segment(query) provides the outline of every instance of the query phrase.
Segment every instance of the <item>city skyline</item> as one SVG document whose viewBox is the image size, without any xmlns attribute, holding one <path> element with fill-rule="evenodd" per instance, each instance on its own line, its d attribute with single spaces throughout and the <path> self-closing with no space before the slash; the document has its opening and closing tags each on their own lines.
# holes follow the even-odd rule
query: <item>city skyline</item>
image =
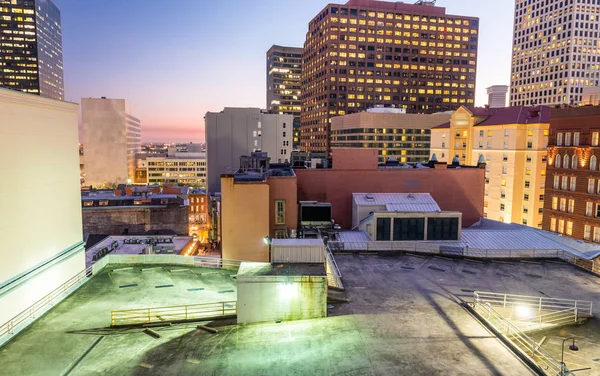
<svg viewBox="0 0 600 376">
<path fill-rule="evenodd" d="M 54 0 L 62 15 L 66 100 L 79 103 L 81 98 L 94 97 L 124 98 L 132 104 L 134 114 L 141 119 L 143 126 L 142 142 L 203 141 L 205 112 L 218 111 L 224 107 L 263 107 L 266 90 L 265 53 L 273 44 L 303 47 L 309 21 L 330 1 L 308 0 L 301 3 L 267 1 L 249 4 L 235 0 L 206 4 L 189 1 L 180 2 L 178 7 L 163 7 L 158 3 L 135 1 L 124 3 L 113 0 L 81 2 L 66 0 Z M 446 7 L 448 13 L 480 17 L 480 36 L 477 83 L 476 105 L 481 106 L 487 103 L 486 86 L 509 83 L 514 3 L 510 2 L 499 4 L 482 4 L 475 0 L 440 0 L 436 6 Z M 106 27 L 106 20 L 110 17 L 110 27 Z M 226 30 L 216 35 L 213 30 Z M 295 17 L 280 17 L 284 13 Z"/>
</svg>

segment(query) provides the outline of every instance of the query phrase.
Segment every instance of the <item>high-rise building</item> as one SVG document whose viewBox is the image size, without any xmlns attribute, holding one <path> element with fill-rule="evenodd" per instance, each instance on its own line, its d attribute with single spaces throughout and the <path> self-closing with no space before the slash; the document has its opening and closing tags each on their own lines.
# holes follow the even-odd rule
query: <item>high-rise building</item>
<svg viewBox="0 0 600 376">
<path fill-rule="evenodd" d="M 260 151 L 266 152 L 272 163 L 282 163 L 291 162 L 293 121 L 293 115 L 282 115 L 266 113 L 257 108 L 226 108 L 220 112 L 208 112 L 205 117 L 205 137 L 207 157 L 207 188 L 210 193 L 221 192 L 221 174 L 233 174 L 240 166 L 240 156 L 250 156 L 252 152 Z"/>
<path fill-rule="evenodd" d="M 544 209 L 544 218 L 543 229 L 559 233 L 563 235 L 600 244 L 600 171 L 599 167 L 600 149 L 600 106 L 586 106 L 582 107 L 552 110 L 550 125 L 550 136 L 548 150 L 549 163 L 546 184 L 546 203 Z"/>
<path fill-rule="evenodd" d="M 331 147 L 354 148 L 364 148 L 377 149 L 379 163 L 385 162 L 391 157 L 403 163 L 407 162 L 411 163 L 428 162 L 430 154 L 431 128 L 450 121 L 451 113 L 429 114 L 414 114 L 398 113 L 394 111 L 378 113 L 370 111 L 336 117 L 332 119 L 331 132 Z"/>
<path fill-rule="evenodd" d="M 599 23 L 600 2 L 596 1 L 530 0 L 516 0 L 515 4 L 510 99 L 510 106 L 573 104 L 581 103 L 584 87 L 599 86 L 600 74 Z"/>
<path fill-rule="evenodd" d="M 499 108 L 506 107 L 506 102 L 508 90 L 508 86 L 504 85 L 495 85 L 487 88 L 488 100 L 488 107 L 493 108 Z"/>
<path fill-rule="evenodd" d="M 5 87 L 60 100 L 64 100 L 62 35 L 60 11 L 51 0 L 0 0 L 0 86 Z"/>
<path fill-rule="evenodd" d="M 300 145 L 300 124 L 301 102 L 301 80 L 302 48 L 277 46 L 273 45 L 267 53 L 267 107 L 273 114 L 289 114 L 294 116 L 293 129 L 293 149 L 298 149 Z"/>
<path fill-rule="evenodd" d="M 522 107 L 486 108 L 472 108 L 462 107 L 455 112 L 449 123 L 431 129 L 431 153 L 436 155 L 438 162 L 450 162 L 457 157 L 459 164 L 471 165 L 486 162 L 484 208 L 484 216 L 491 219 L 509 223 L 517 223 L 541 228 L 546 174 L 548 132 L 550 117 L 550 108 L 544 106 L 533 108 Z"/>
<path fill-rule="evenodd" d="M 358 112 L 380 105 L 386 107 L 394 106 L 406 109 L 408 113 L 431 113 L 455 109 L 462 105 L 474 105 L 479 18 L 446 14 L 445 8 L 433 6 L 433 1 L 422 1 L 417 4 L 368 0 L 350 0 L 345 5 L 329 4 L 310 22 L 304 47 L 302 73 L 301 150 L 327 152 L 330 148 L 330 119 L 335 116 Z"/>
<path fill-rule="evenodd" d="M 141 125 L 140 120 L 131 115 L 128 103 L 123 99 L 108 99 L 104 98 L 83 98 L 81 102 L 81 112 L 82 124 L 85 184 L 100 187 L 123 183 L 129 183 L 135 181 L 135 154 L 141 152 Z"/>
<path fill-rule="evenodd" d="M 14 321 L 9 334 L 17 333 L 31 322 L 33 317 L 39 317 L 49 308 L 43 304 L 32 307 L 55 290 L 85 270 L 85 252 L 83 238 L 79 177 L 78 144 L 78 108 L 76 104 L 57 101 L 12 90 L 0 89 L 0 139 L 2 143 L 0 150 L 0 174 L 4 177 L 0 192 L 0 236 L 3 245 L 0 250 L 0 327 L 4 327 L 7 322 L 28 309 L 35 311 L 36 315 L 22 315 Z M 51 199 L 32 199 L 40 193 L 40 186 Z M 60 294 L 53 294 L 54 302 L 60 301 Z M 9 335 L 0 337 L 0 344 L 7 339 Z M 74 289 L 80 284 L 75 283 L 68 286 Z"/>
</svg>

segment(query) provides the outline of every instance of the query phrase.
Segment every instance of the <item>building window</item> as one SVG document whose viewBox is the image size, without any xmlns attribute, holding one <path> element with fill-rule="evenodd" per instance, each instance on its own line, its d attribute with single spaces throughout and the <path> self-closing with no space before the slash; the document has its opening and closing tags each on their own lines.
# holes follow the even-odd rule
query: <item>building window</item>
<svg viewBox="0 0 600 376">
<path fill-rule="evenodd" d="M 389 241 L 391 238 L 391 218 L 377 218 L 376 225 L 377 234 L 376 235 L 376 240 L 379 241 Z"/>
<path fill-rule="evenodd" d="M 286 230 L 282 229 L 277 229 L 279 230 L 275 230 L 275 238 L 278 239 L 285 239 L 287 236 Z"/>
<path fill-rule="evenodd" d="M 509 129 L 505 129 L 504 136 L 507 137 L 509 136 Z"/>
<path fill-rule="evenodd" d="M 571 168 L 573 169 L 577 169 L 578 160 L 577 155 L 573 155 L 572 160 Z"/>
<path fill-rule="evenodd" d="M 525 188 L 530 188 L 530 181 L 525 181 Z M 556 179 L 555 180 L 556 182 Z"/>
<path fill-rule="evenodd" d="M 480 130 L 480 134 L 479 132 L 480 137 L 484 137 L 484 131 L 482 130 Z"/>
<path fill-rule="evenodd" d="M 503 166 L 502 169 L 502 174 L 507 174 L 507 166 Z"/>
<path fill-rule="evenodd" d="M 558 133 L 557 135 L 557 139 L 556 143 L 558 146 L 562 146 L 563 144 L 563 133 Z"/>
<path fill-rule="evenodd" d="M 506 186 L 506 181 L 507 180 L 503 179 L 501 181 L 501 186 Z"/>
<path fill-rule="evenodd" d="M 570 158 L 569 158 L 568 154 L 565 154 L 563 160 L 563 168 L 568 169 L 569 167 Z"/>
<path fill-rule="evenodd" d="M 561 218 L 558 222 L 558 232 L 562 234 L 565 232 L 565 221 L 562 219 Z"/>
<path fill-rule="evenodd" d="M 571 191 L 575 191 L 576 189 L 576 177 L 571 177 L 570 184 L 570 189 Z"/>
<path fill-rule="evenodd" d="M 527 142 L 527 149 L 532 149 L 533 145 L 532 142 Z"/>
<path fill-rule="evenodd" d="M 571 133 L 566 133 L 565 136 L 565 146 L 570 146 L 571 144 Z"/>
<path fill-rule="evenodd" d="M 557 210 L 558 206 L 558 199 L 557 197 L 553 197 L 552 200 L 552 210 Z"/>
<path fill-rule="evenodd" d="M 554 189 L 559 189 L 560 183 L 560 177 L 558 175 L 554 175 L 554 179 L 553 186 Z"/>
<path fill-rule="evenodd" d="M 594 155 L 592 155 L 590 159 L 590 164 L 589 169 L 592 170 L 596 170 L 597 166 L 597 157 Z"/>
<path fill-rule="evenodd" d="M 575 132 L 573 136 L 573 145 L 575 146 L 579 146 L 580 137 L 580 133 L 579 132 Z"/>
<path fill-rule="evenodd" d="M 552 232 L 556 232 L 556 218 L 551 218 L 550 225 L 550 229 Z"/>
<path fill-rule="evenodd" d="M 563 176 L 562 179 L 562 184 L 561 189 L 563 190 L 567 190 L 568 186 L 568 178 L 567 176 Z"/>
<path fill-rule="evenodd" d="M 597 242 L 596 243 L 600 242 L 600 227 L 594 227 L 593 238 L 593 242 Z"/>
<path fill-rule="evenodd" d="M 560 168 L 561 166 L 561 160 L 562 162 L 561 157 L 559 153 L 556 157 L 555 162 L 555 166 L 556 168 Z"/>
<path fill-rule="evenodd" d="M 588 194 L 593 194 L 594 192 L 595 184 L 595 180 L 593 179 L 588 179 Z"/>
<path fill-rule="evenodd" d="M 575 201 L 574 199 L 569 199 L 568 206 L 568 212 L 570 213 L 574 213 Z"/>
<path fill-rule="evenodd" d="M 571 221 L 567 221 L 566 232 L 566 233 L 568 236 L 572 236 L 573 228 L 573 222 Z"/>
<path fill-rule="evenodd" d="M 589 240 L 591 236 L 591 226 L 589 225 L 585 225 L 584 228 L 584 240 Z"/>
<path fill-rule="evenodd" d="M 592 135 L 591 145 L 594 146 L 598 146 L 599 144 L 599 142 L 600 132 L 593 132 Z"/>
<path fill-rule="evenodd" d="M 565 212 L 566 210 L 566 198 L 560 198 L 560 205 L 559 209 L 561 212 Z"/>
<path fill-rule="evenodd" d="M 275 224 L 280 225 L 285 224 L 285 201 L 281 200 L 276 200 L 275 203 Z"/>
<path fill-rule="evenodd" d="M 526 214 L 528 214 L 528 208 L 526 207 L 523 208 L 523 213 Z"/>
<path fill-rule="evenodd" d="M 500 204 L 500 211 L 504 211 L 505 209 L 505 204 Z"/>
<path fill-rule="evenodd" d="M 509 144 L 506 140 L 504 143 L 504 149 L 508 149 L 509 145 Z"/>
<path fill-rule="evenodd" d="M 543 195 L 539 195 L 539 201 L 544 201 L 544 195 L 542 194 Z"/>
<path fill-rule="evenodd" d="M 529 194 L 524 194 L 524 201 L 529 201 Z"/>
<path fill-rule="evenodd" d="M 591 217 L 593 214 L 593 203 L 591 202 L 587 202 L 586 205 L 586 211 L 585 215 L 589 217 Z"/>
<path fill-rule="evenodd" d="M 492 146 L 492 143 L 493 142 L 489 141 L 487 143 L 487 147 L 489 150 Z"/>
<path fill-rule="evenodd" d="M 503 162 L 507 162 L 508 160 L 508 154 L 503 154 Z"/>
<path fill-rule="evenodd" d="M 528 223 L 527 219 L 523 219 L 522 222 L 523 225 L 527 225 Z"/>
<path fill-rule="evenodd" d="M 595 214 L 597 215 L 595 215 L 598 219 L 600 216 L 600 204 L 596 204 L 596 212 Z"/>
</svg>

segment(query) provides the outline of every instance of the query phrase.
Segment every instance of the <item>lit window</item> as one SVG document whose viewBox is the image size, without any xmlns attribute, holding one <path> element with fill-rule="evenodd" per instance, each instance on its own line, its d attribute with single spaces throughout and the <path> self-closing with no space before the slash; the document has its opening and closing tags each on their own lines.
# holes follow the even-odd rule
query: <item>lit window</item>
<svg viewBox="0 0 600 376">
<path fill-rule="evenodd" d="M 591 236 L 591 226 L 589 225 L 585 225 L 584 228 L 584 240 L 589 240 Z"/>
<path fill-rule="evenodd" d="M 284 224 L 285 224 L 285 201 L 281 200 L 276 200 L 275 203 L 275 224 L 279 225 Z"/>
</svg>

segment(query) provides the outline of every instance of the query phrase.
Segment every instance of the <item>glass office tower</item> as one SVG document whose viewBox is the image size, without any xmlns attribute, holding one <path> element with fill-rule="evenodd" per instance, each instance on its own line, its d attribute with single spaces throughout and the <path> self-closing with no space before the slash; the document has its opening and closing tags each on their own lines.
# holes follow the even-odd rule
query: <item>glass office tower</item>
<svg viewBox="0 0 600 376">
<path fill-rule="evenodd" d="M 62 100 L 64 99 L 62 41 L 62 34 L 60 18 L 60 11 L 51 0 L 0 0 L 0 86 L 40 95 L 45 97 Z"/>
</svg>

